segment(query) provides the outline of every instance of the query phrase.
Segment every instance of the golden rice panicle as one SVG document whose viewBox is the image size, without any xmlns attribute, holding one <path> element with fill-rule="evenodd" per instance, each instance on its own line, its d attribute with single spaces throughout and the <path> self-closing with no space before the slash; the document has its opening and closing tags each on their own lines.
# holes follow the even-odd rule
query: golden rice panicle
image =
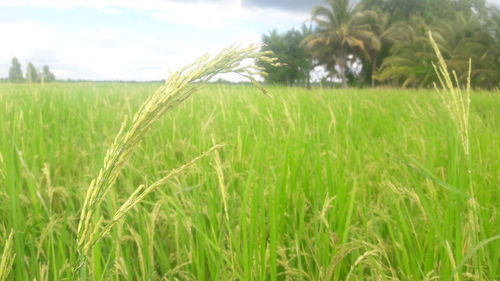
<svg viewBox="0 0 500 281">
<path fill-rule="evenodd" d="M 467 171 L 469 178 L 469 194 L 468 205 L 469 209 L 467 213 L 467 222 L 464 227 L 464 235 L 465 239 L 464 248 L 467 249 L 471 248 L 478 243 L 479 222 L 478 213 L 479 204 L 476 200 L 474 184 L 472 180 L 472 174 L 471 169 L 472 165 L 470 156 L 469 135 L 469 116 L 470 104 L 471 64 L 471 59 L 469 59 L 469 64 L 466 88 L 464 89 L 460 87 L 458 78 L 456 72 L 452 70 L 452 76 L 447 69 L 447 65 L 430 31 L 429 38 L 432 46 L 438 58 L 438 65 L 433 64 L 434 68 L 439 80 L 442 90 L 435 83 L 434 85 L 453 122 L 456 126 L 461 143 L 466 157 Z M 454 274 L 455 279 L 459 277 Z"/>
<path fill-rule="evenodd" d="M 161 186 L 167 183 L 171 179 L 176 176 L 181 174 L 188 168 L 194 165 L 198 161 L 206 157 L 215 151 L 223 147 L 223 145 L 217 144 L 210 148 L 210 149 L 182 165 L 170 171 L 167 175 L 148 186 L 140 185 L 118 209 L 110 220 L 97 234 L 93 236 L 91 241 L 86 245 L 86 251 L 88 252 L 90 248 L 107 234 L 115 224 L 119 222 L 128 212 L 145 198 L 149 194 Z"/>
<path fill-rule="evenodd" d="M 224 49 L 218 54 L 211 58 L 209 55 L 205 55 L 192 63 L 171 74 L 167 79 L 165 84 L 158 89 L 155 93 L 144 102 L 129 124 L 125 121 L 111 146 L 107 151 L 103 166 L 88 188 L 81 212 L 77 233 L 78 248 L 82 257 L 87 256 L 95 241 L 101 238 L 98 223 L 94 222 L 95 213 L 101 204 L 104 197 L 116 180 L 126 163 L 154 122 L 161 118 L 164 113 L 181 103 L 192 95 L 197 90 L 201 88 L 200 83 L 192 82 L 207 82 L 217 74 L 230 73 L 235 73 L 247 78 L 264 93 L 267 93 L 254 77 L 256 75 L 265 75 L 264 70 L 255 64 L 255 60 L 263 60 L 278 66 L 276 59 L 271 57 L 273 52 L 260 52 L 258 46 L 241 47 L 237 44 Z M 123 211 L 127 211 L 137 203 L 143 196 L 155 188 L 155 186 L 146 188 L 142 187 L 133 193 L 121 210 L 115 215 L 114 219 L 120 218 Z M 182 170 L 184 166 L 173 171 Z M 110 229 L 104 226 L 105 232 Z M 250 60 L 249 64 L 243 62 Z"/>
<path fill-rule="evenodd" d="M 454 70 L 451 76 L 449 72 L 445 61 L 436 42 L 433 37 L 431 32 L 429 32 L 429 39 L 438 59 L 438 65 L 432 63 L 439 81 L 440 87 L 438 87 L 434 82 L 434 86 L 437 91 L 451 118 L 457 128 L 462 145 L 465 153 L 468 157 L 470 152 L 469 147 L 469 119 L 470 97 L 471 61 L 470 59 L 467 80 L 467 84 L 464 90 L 460 87 L 458 78 Z"/>
<path fill-rule="evenodd" d="M 0 259 L 0 281 L 2 281 L 6 280 L 9 274 L 11 269 L 14 262 L 15 255 L 13 247 L 14 239 L 14 232 L 12 229 L 7 239 L 4 246 L 3 253 Z"/>
</svg>

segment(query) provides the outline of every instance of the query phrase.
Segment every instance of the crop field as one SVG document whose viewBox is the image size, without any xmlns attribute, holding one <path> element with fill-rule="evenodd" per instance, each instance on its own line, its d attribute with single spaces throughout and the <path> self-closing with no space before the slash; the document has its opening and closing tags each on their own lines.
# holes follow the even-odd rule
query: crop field
<svg viewBox="0 0 500 281">
<path fill-rule="evenodd" d="M 435 91 L 425 90 L 294 88 L 267 86 L 271 97 L 265 96 L 253 87 L 242 85 L 210 84 L 170 111 L 154 124 L 125 163 L 114 184 L 103 196 L 101 204 L 91 210 L 93 217 L 103 218 L 94 224 L 94 230 L 105 229 L 101 238 L 89 247 L 88 260 L 82 261 L 79 223 L 89 187 L 105 163 L 106 152 L 111 146 L 124 120 L 131 120 L 142 104 L 161 84 L 148 83 L 84 83 L 6 84 L 0 84 L 0 280 L 321 280 L 500 280 L 500 97 L 500 92 L 472 92 L 469 122 L 470 158 L 464 153 L 459 132 Z M 115 220 L 117 212 L 142 185 L 148 186 L 199 155 L 203 157 L 174 173 Z"/>
</svg>

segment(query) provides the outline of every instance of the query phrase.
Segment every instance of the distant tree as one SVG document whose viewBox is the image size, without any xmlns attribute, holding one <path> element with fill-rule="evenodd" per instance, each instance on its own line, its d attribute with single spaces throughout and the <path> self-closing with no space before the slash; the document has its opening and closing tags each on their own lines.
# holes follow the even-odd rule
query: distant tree
<svg viewBox="0 0 500 281">
<path fill-rule="evenodd" d="M 475 13 L 483 13 L 487 12 L 486 4 L 486 0 L 454 0 L 453 3 L 456 11 L 460 11 L 466 13 L 474 12 Z"/>
<path fill-rule="evenodd" d="M 362 0 L 362 3 L 369 9 L 377 8 L 388 14 L 391 21 L 393 23 L 400 21 L 408 21 L 410 18 L 415 16 L 422 17 L 427 24 L 437 18 L 442 19 L 446 18 L 453 19 L 454 15 L 454 12 L 459 11 L 466 13 L 483 13 L 486 9 L 486 0 Z"/>
<path fill-rule="evenodd" d="M 313 67 L 312 66 L 311 58 L 305 51 L 301 43 L 309 30 L 303 25 L 302 32 L 295 29 L 292 29 L 280 35 L 276 30 L 272 30 L 269 34 L 263 35 L 262 40 L 263 46 L 261 51 L 273 51 L 275 55 L 284 66 L 279 67 L 275 67 L 265 62 L 258 62 L 259 66 L 263 67 L 268 74 L 265 78 L 266 82 L 290 85 L 297 84 L 304 84 L 309 85 L 310 77 L 310 73 Z"/>
<path fill-rule="evenodd" d="M 341 81 L 343 88 L 348 84 L 359 85 L 370 83 L 373 87 L 376 81 L 394 86 L 413 87 L 431 87 L 437 78 L 432 63 L 436 61 L 436 55 L 429 42 L 428 31 L 432 32 L 437 43 L 449 68 L 455 70 L 459 83 L 467 83 L 469 64 L 470 59 L 472 63 L 471 85 L 475 87 L 494 88 L 500 86 L 500 12 L 497 8 L 486 6 L 487 0 L 325 0 L 325 5 L 315 7 L 312 11 L 313 33 L 304 40 L 307 52 L 311 54 L 314 64 L 324 66 L 330 76 L 328 81 Z"/>
<path fill-rule="evenodd" d="M 311 78 L 311 73 L 315 66 L 314 67 L 313 59 L 312 55 L 307 51 L 306 46 L 306 39 L 314 33 L 314 31 L 311 25 L 302 24 L 301 31 L 301 35 L 302 39 L 301 43 L 300 43 L 305 60 L 303 62 L 302 69 L 304 73 L 306 81 L 306 84 L 307 88 L 310 88 Z"/>
<path fill-rule="evenodd" d="M 478 86 L 480 80 L 484 80 L 480 76 L 478 71 L 480 67 L 479 63 L 489 54 L 488 49 L 492 44 L 492 40 L 491 36 L 484 27 L 484 25 L 480 18 L 471 13 L 459 11 L 455 15 L 455 19 L 443 21 L 437 20 L 432 24 L 436 29 L 436 40 L 443 40 L 440 44 L 441 51 L 447 60 L 448 65 L 451 69 L 456 71 L 459 79 L 463 84 L 467 83 L 469 62 L 470 58 L 472 61 L 472 85 Z"/>
<path fill-rule="evenodd" d="M 443 2 L 440 0 L 362 0 L 362 4 L 368 9 L 379 9 L 388 14 L 390 19 L 392 23 L 403 20 L 408 20 L 412 16 L 423 16 L 427 3 L 431 1 L 435 2 Z M 442 0 L 447 1 L 449 0 Z"/>
<path fill-rule="evenodd" d="M 432 85 L 437 79 L 433 68 L 432 63 L 436 58 L 428 39 L 428 33 L 431 28 L 421 16 L 413 16 L 407 21 L 401 21 L 393 25 L 387 32 L 387 36 L 391 43 L 390 55 L 384 59 L 377 77 L 379 81 L 403 86 L 404 87 L 422 87 Z"/>
<path fill-rule="evenodd" d="M 21 69 L 21 65 L 16 57 L 13 57 L 12 59 L 11 66 L 9 70 L 9 81 L 12 82 L 19 82 L 23 81 L 23 74 Z"/>
<path fill-rule="evenodd" d="M 476 85 L 490 83 L 492 79 L 480 66 L 488 54 L 488 47 L 491 43 L 491 36 L 485 30 L 480 20 L 473 13 L 457 12 L 453 20 L 442 20 L 436 19 L 430 24 L 426 24 L 423 18 L 415 16 L 410 18 L 409 22 L 401 22 L 392 26 L 387 35 L 393 41 L 389 56 L 384 59 L 378 78 L 382 81 L 391 81 L 398 80 L 403 87 L 430 87 L 437 80 L 432 64 L 437 59 L 428 39 L 428 32 L 432 31 L 436 41 L 448 66 L 457 72 L 457 77 L 463 84 L 467 83 L 469 63 L 470 58 L 472 62 L 472 84 Z"/>
<path fill-rule="evenodd" d="M 42 78 L 44 82 L 50 82 L 55 81 L 55 75 L 52 73 L 47 65 L 44 65 L 42 71 Z"/>
<path fill-rule="evenodd" d="M 476 78 L 480 85 L 490 88 L 500 88 L 500 9 L 493 6 L 489 9 L 486 24 L 488 28 L 488 33 L 490 36 L 490 40 L 488 43 L 488 50 L 484 53 L 479 53 L 481 56 L 474 70 L 473 68 L 473 73 L 477 74 Z"/>
<path fill-rule="evenodd" d="M 370 10 L 363 10 L 361 5 L 356 6 L 349 0 L 327 0 L 327 6 L 316 6 L 312 12 L 312 18 L 316 25 L 315 33 L 306 40 L 308 49 L 311 54 L 315 58 L 325 66 L 332 76 L 336 74 L 341 81 L 342 88 L 347 88 L 347 75 L 349 62 L 349 58 L 357 58 L 353 54 L 369 57 L 369 49 L 376 50 L 380 48 L 380 43 L 370 24 L 366 22 L 366 17 L 377 17 L 376 13 Z M 369 48 L 370 44 L 374 48 Z"/>
<path fill-rule="evenodd" d="M 386 37 L 387 35 L 386 31 L 389 29 L 389 18 L 387 14 L 383 12 L 378 8 L 375 7 L 368 12 L 359 22 L 363 24 L 372 32 L 374 40 L 370 40 L 365 43 L 365 50 L 357 53 L 357 55 L 361 61 L 362 69 L 360 75 L 365 82 L 370 82 L 371 86 L 375 87 L 375 78 L 377 71 L 383 60 L 388 54 L 390 43 Z M 365 10 L 364 6 L 360 5 L 360 9 Z"/>
<path fill-rule="evenodd" d="M 34 83 L 39 81 L 39 76 L 38 71 L 35 67 L 30 61 L 27 66 L 27 78 L 28 82 L 33 83 Z"/>
</svg>

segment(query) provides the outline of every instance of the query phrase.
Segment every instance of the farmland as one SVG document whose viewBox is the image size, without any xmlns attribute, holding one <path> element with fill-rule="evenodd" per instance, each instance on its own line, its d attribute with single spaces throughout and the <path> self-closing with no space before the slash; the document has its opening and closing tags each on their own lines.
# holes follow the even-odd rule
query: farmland
<svg viewBox="0 0 500 281">
<path fill-rule="evenodd" d="M 154 191 L 135 207 L 93 247 L 89 264 L 92 280 L 498 280 L 500 275 L 499 205 L 500 167 L 500 101 L 498 92 L 473 92 L 470 117 L 470 160 L 465 156 L 454 124 L 434 90 L 354 89 L 347 90 L 269 86 L 271 99 L 250 86 L 210 84 L 161 118 L 142 141 L 96 212 L 107 221 L 139 185 L 151 183 L 217 144 L 225 144 L 222 148 L 204 158 Z M 124 120 L 132 118 L 141 105 L 160 85 L 144 83 L 7 84 L 0 84 L 0 254 L 12 230 L 13 266 L 5 280 L 74 280 L 78 259 L 77 227 L 87 188 L 102 167 L 105 156 Z"/>
</svg>

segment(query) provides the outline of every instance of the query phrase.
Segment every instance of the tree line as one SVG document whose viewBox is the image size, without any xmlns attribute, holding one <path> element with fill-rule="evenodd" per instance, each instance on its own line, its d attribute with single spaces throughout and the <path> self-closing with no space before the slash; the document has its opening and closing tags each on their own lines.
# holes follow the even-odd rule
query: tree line
<svg viewBox="0 0 500 281">
<path fill-rule="evenodd" d="M 30 83 L 47 82 L 51 82 L 56 80 L 55 75 L 52 73 L 47 65 L 43 66 L 41 73 L 30 61 L 27 65 L 26 76 L 24 76 L 22 70 L 21 65 L 18 59 L 14 57 L 11 62 L 11 66 L 9 70 L 9 76 L 8 78 L 10 82 L 17 83 L 24 82 L 26 81 Z"/>
<path fill-rule="evenodd" d="M 326 0 L 324 5 L 313 7 L 309 26 L 304 24 L 301 29 L 292 29 L 281 34 L 274 30 L 262 36 L 263 51 L 272 50 L 286 66 L 282 68 L 276 68 L 264 62 L 259 63 L 269 75 L 265 78 L 267 82 L 291 85 L 308 85 L 311 79 L 310 74 L 315 67 L 320 66 L 327 72 L 326 80 L 337 82 L 343 87 L 350 85 L 381 85 L 411 87 L 430 87 L 437 79 L 432 63 L 436 58 L 428 37 L 429 30 L 437 42 L 449 67 L 455 71 L 460 82 L 467 83 L 469 59 L 472 65 L 471 82 L 473 87 L 488 88 L 496 88 L 500 86 L 500 10 L 493 6 L 488 6 L 485 0 L 363 0 L 354 2 L 349 0 Z"/>
</svg>

